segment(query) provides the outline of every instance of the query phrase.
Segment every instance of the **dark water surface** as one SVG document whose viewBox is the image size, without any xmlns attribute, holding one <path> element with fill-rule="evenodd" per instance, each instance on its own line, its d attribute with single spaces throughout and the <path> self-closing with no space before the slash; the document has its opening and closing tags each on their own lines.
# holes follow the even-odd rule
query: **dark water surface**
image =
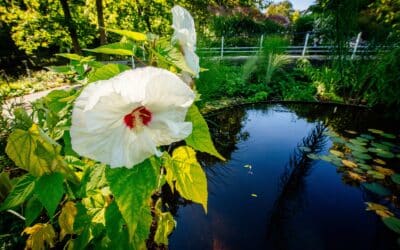
<svg viewBox="0 0 400 250">
<path fill-rule="evenodd" d="M 209 195 L 208 214 L 205 214 L 200 205 L 190 203 L 180 200 L 172 201 L 177 227 L 170 238 L 170 249 L 315 249 L 363 249 L 399 249 L 397 242 L 398 235 L 388 229 L 375 213 L 366 211 L 365 201 L 374 201 L 374 197 L 357 185 L 352 186 L 344 183 L 341 176 L 332 164 L 319 160 L 311 160 L 298 149 L 302 146 L 309 146 L 316 154 L 325 154 L 333 144 L 328 136 L 322 133 L 328 129 L 344 135 L 344 130 L 353 130 L 364 133 L 369 128 L 376 128 L 398 135 L 400 131 L 396 122 L 371 113 L 365 110 L 324 105 L 273 105 L 261 104 L 255 106 L 232 108 L 207 116 L 218 149 L 228 160 L 222 163 L 206 156 L 201 160 L 206 167 Z M 395 159 L 400 167 L 399 159 Z"/>
</svg>

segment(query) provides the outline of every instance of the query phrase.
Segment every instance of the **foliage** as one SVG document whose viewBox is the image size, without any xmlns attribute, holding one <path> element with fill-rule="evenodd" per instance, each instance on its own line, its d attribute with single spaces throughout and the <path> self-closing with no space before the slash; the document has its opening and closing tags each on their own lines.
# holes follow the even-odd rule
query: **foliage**
<svg viewBox="0 0 400 250">
<path fill-rule="evenodd" d="M 155 155 L 129 169 L 125 167 L 115 168 L 81 156 L 72 150 L 70 131 L 72 110 L 81 91 L 74 89 L 53 91 L 33 104 L 31 115 L 20 109 L 15 114 L 14 128 L 8 138 L 6 149 L 8 155 L 21 171 L 18 177 L 11 179 L 9 185 L 0 190 L 3 197 L 0 207 L 1 214 L 9 211 L 25 219 L 25 229 L 21 228 L 19 232 L 27 235 L 26 248 L 33 249 L 42 249 L 61 245 L 72 249 L 95 248 L 145 249 L 148 244 L 167 245 L 169 235 L 175 226 L 175 222 L 169 210 L 159 199 L 164 185 L 168 185 L 171 190 L 178 193 L 184 198 L 200 204 L 207 211 L 208 196 L 206 175 L 196 157 L 196 151 L 208 153 L 223 160 L 214 145 L 206 122 L 194 104 L 187 114 L 186 121 L 192 123 L 193 132 L 186 140 L 186 146 L 177 147 L 173 145 L 160 148 L 162 155 Z M 110 54 L 117 57 L 124 55 L 129 51 L 136 57 L 134 46 L 139 45 L 146 54 L 148 59 L 144 63 L 168 69 L 179 75 L 188 68 L 178 45 L 157 36 L 124 30 L 108 30 L 123 37 L 123 43 L 103 46 L 90 51 Z M 96 61 L 94 57 L 71 54 L 59 54 L 70 61 L 69 65 L 53 67 L 57 72 L 67 73 L 86 87 L 96 81 L 109 79 L 128 69 L 126 65 L 110 64 L 106 65 Z M 7 181 L 8 175 L 1 173 L 0 177 Z"/>
</svg>

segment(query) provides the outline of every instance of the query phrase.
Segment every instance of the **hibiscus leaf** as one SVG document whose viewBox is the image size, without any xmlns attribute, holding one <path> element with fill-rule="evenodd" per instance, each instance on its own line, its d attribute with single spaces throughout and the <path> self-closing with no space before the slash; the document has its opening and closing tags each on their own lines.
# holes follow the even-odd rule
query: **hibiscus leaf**
<svg viewBox="0 0 400 250">
<path fill-rule="evenodd" d="M 74 202 L 70 201 L 69 201 L 64 204 L 59 217 L 58 220 L 60 227 L 60 241 L 64 238 L 66 234 L 70 234 L 74 233 L 73 227 L 74 225 L 75 218 L 77 213 L 77 209 Z"/>
<path fill-rule="evenodd" d="M 154 161 L 147 160 L 142 163 L 135 166 L 131 169 L 124 168 L 106 169 L 106 177 L 111 191 L 114 197 L 122 216 L 126 223 L 128 228 L 130 242 L 138 249 L 144 246 L 145 242 L 149 235 L 152 219 L 150 211 L 150 206 L 151 196 L 156 190 L 158 186 L 160 169 L 159 165 L 155 166 Z"/>
<path fill-rule="evenodd" d="M 185 142 L 196 150 L 210 154 L 222 160 L 226 160 L 216 149 L 211 138 L 208 126 L 205 120 L 196 106 L 192 105 L 189 109 L 187 113 L 186 120 L 192 122 L 193 126 L 193 130 L 191 135 L 185 139 Z"/>
<path fill-rule="evenodd" d="M 147 36 L 146 35 L 142 33 L 125 30 L 110 29 L 106 29 L 107 31 L 121 35 L 126 37 L 132 40 L 137 41 L 145 41 L 147 40 Z"/>
<path fill-rule="evenodd" d="M 36 182 L 34 192 L 39 200 L 43 205 L 47 211 L 50 218 L 53 216 L 61 199 L 63 194 L 64 194 L 64 190 L 63 186 L 64 178 L 61 173 L 54 173 L 50 175 L 44 175 L 39 178 Z"/>
<path fill-rule="evenodd" d="M 106 231 L 109 241 L 106 247 L 108 249 L 130 249 L 129 242 L 129 236 L 128 231 L 126 227 L 126 223 L 122 217 L 116 202 L 112 202 L 107 208 L 105 213 L 106 225 Z"/>
<path fill-rule="evenodd" d="M 3 211 L 20 205 L 25 202 L 28 197 L 32 194 L 35 184 L 35 179 L 32 175 L 28 174 L 27 174 L 23 176 L 22 176 L 13 188 L 6 198 L 6 200 L 2 203 L 0 207 L 0 211 Z"/>
<path fill-rule="evenodd" d="M 12 161 L 19 167 L 30 172 L 33 175 L 38 177 L 44 174 L 52 172 L 52 168 L 58 167 L 59 159 L 60 146 L 45 135 L 36 124 L 33 124 L 30 129 L 26 131 L 19 129 L 14 130 L 10 135 L 7 142 L 6 152 Z"/>
<path fill-rule="evenodd" d="M 208 199 L 207 182 L 206 176 L 203 170 L 197 160 L 195 151 L 191 148 L 187 146 L 182 146 L 174 150 L 172 157 L 166 154 L 164 156 L 165 164 L 164 164 L 167 171 L 166 178 L 167 182 L 172 188 L 175 181 L 175 187 L 182 197 L 184 198 L 201 204 L 207 213 L 207 201 Z"/>
<path fill-rule="evenodd" d="M 25 216 L 25 224 L 26 226 L 30 226 L 37 218 L 40 214 L 43 208 L 43 207 L 42 203 L 38 200 L 36 196 L 33 196 L 27 203 L 24 216 Z"/>
<path fill-rule="evenodd" d="M 131 69 L 127 65 L 119 64 L 107 64 L 103 66 L 93 70 L 89 75 L 88 77 L 88 81 L 89 83 L 98 81 L 102 80 L 106 80 L 111 78 L 117 75 L 126 70 L 127 70 Z"/>
<path fill-rule="evenodd" d="M 31 249 L 36 250 L 52 248 L 56 245 L 55 244 L 56 234 L 52 225 L 47 223 L 46 224 L 38 223 L 31 227 L 28 227 L 24 229 L 23 234 L 28 234 L 29 236 L 26 242 L 26 246 L 25 249 Z"/>
<path fill-rule="evenodd" d="M 98 53 L 115 55 L 128 56 L 133 56 L 136 45 L 131 42 L 116 42 L 118 43 L 113 43 L 101 46 L 94 49 L 84 49 L 87 51 Z"/>
<path fill-rule="evenodd" d="M 176 225 L 176 222 L 170 212 L 162 212 L 161 209 L 161 199 L 159 199 L 155 207 L 155 212 L 157 220 L 157 227 L 154 238 L 155 242 L 160 245 L 161 244 L 168 245 L 168 237 L 172 232 Z"/>
</svg>

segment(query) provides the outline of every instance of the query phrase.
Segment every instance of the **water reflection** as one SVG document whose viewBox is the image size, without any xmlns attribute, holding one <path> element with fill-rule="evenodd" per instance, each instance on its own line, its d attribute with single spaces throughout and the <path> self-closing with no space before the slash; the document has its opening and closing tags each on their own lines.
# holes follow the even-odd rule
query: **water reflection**
<svg viewBox="0 0 400 250">
<path fill-rule="evenodd" d="M 345 136 L 347 130 L 364 131 L 372 127 L 398 134 L 399 130 L 393 120 L 386 121 L 378 115 L 372 115 L 367 110 L 325 105 L 255 105 L 247 107 L 227 109 L 207 116 L 209 126 L 218 149 L 228 160 L 224 164 L 211 156 L 200 154 L 200 160 L 206 171 L 209 189 L 209 212 L 206 216 L 199 205 L 187 202 L 175 194 L 164 192 L 164 199 L 179 224 L 170 239 L 170 249 L 364 249 L 396 249 L 396 235 L 388 230 L 374 214 L 365 211 L 364 201 L 372 199 L 361 189 L 345 185 L 336 170 L 330 163 L 312 160 L 305 156 L 309 153 L 323 153 L 330 149 L 332 144 L 323 133 L 327 127 Z M 252 165 L 252 175 L 243 165 Z"/>
</svg>

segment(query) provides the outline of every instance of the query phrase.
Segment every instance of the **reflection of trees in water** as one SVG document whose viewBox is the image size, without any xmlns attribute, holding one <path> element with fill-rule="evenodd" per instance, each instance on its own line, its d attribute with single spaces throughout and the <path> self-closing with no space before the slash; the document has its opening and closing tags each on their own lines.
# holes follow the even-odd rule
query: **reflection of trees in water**
<svg viewBox="0 0 400 250">
<path fill-rule="evenodd" d="M 318 154 L 323 150 L 327 140 L 323 133 L 327 129 L 322 123 L 318 123 L 315 127 L 298 145 L 290 157 L 289 162 L 285 168 L 283 174 L 281 175 L 278 190 L 278 195 L 271 212 L 267 227 L 268 236 L 272 241 L 273 245 L 278 249 L 286 249 L 290 239 L 289 224 L 291 218 L 304 207 L 304 198 L 306 184 L 305 179 L 310 173 L 313 165 L 313 160 L 307 157 L 307 154 L 312 153 Z M 300 147 L 307 147 L 312 151 L 308 152 L 302 151 Z"/>
</svg>

